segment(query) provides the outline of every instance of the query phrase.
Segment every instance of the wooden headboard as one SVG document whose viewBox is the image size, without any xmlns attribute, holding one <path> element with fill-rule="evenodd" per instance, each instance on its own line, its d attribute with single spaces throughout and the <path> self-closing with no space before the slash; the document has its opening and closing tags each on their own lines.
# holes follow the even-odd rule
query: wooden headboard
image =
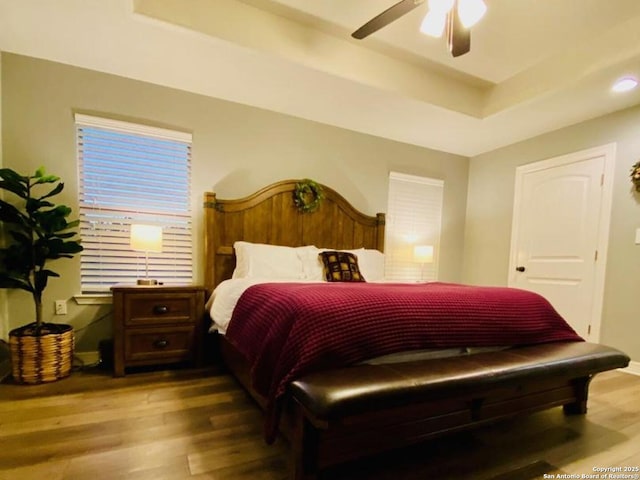
<svg viewBox="0 0 640 480">
<path fill-rule="evenodd" d="M 361 213 L 339 194 L 329 187 L 322 185 L 324 198 L 316 211 L 309 213 L 300 212 L 294 202 L 294 194 L 298 180 L 286 180 L 268 186 L 245 198 L 233 200 L 218 200 L 215 193 L 207 192 L 204 196 L 205 224 L 204 242 L 205 252 L 205 285 L 210 292 L 222 281 L 231 277 L 235 266 L 233 247 L 235 240 L 289 246 L 313 245 L 337 249 L 370 248 L 383 251 L 385 219 L 384 212 L 372 217 Z"/>
</svg>

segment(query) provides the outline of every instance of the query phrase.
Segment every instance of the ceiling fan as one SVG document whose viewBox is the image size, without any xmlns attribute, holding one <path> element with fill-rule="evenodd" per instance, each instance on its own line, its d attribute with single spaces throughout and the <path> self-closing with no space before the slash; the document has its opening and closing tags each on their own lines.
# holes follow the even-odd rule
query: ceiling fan
<svg viewBox="0 0 640 480">
<path fill-rule="evenodd" d="M 482 18 L 487 8 L 483 0 L 428 0 L 429 10 L 422 23 L 420 29 L 423 33 L 439 38 L 445 30 L 449 49 L 454 58 L 470 52 L 470 32 L 469 28 Z M 369 21 L 353 33 L 351 37 L 362 39 L 393 22 L 425 2 L 427 0 L 401 0 Z"/>
</svg>

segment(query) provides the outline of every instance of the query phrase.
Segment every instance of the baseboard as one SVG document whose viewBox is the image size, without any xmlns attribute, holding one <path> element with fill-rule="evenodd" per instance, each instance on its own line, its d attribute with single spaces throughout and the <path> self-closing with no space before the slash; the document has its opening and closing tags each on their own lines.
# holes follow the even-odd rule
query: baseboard
<svg viewBox="0 0 640 480">
<path fill-rule="evenodd" d="M 0 382 L 11 373 L 10 356 L 8 345 L 0 340 Z M 99 351 L 87 351 L 83 352 L 75 352 L 75 356 L 83 366 L 93 365 L 98 363 L 101 357 Z M 631 361 L 628 367 L 619 370 L 621 372 L 640 376 L 640 362 Z"/>
<path fill-rule="evenodd" d="M 620 369 L 622 372 L 640 376 L 640 362 L 634 361 L 629 362 L 629 366 L 623 369 Z"/>
<path fill-rule="evenodd" d="M 101 358 L 99 351 L 87 351 L 83 352 L 75 352 L 75 356 L 80 362 L 82 366 L 97 365 Z M 631 361 L 628 367 L 619 369 L 621 372 L 630 374 L 640 376 L 640 362 Z M 1 352 L 0 354 L 0 382 L 3 378 L 3 367 L 6 362 L 7 376 L 10 372 L 10 362 L 8 358 L 4 363 Z M 2 348 L 2 343 L 0 340 L 0 351 Z M 7 348 L 7 355 L 8 353 L 8 346 Z"/>
</svg>

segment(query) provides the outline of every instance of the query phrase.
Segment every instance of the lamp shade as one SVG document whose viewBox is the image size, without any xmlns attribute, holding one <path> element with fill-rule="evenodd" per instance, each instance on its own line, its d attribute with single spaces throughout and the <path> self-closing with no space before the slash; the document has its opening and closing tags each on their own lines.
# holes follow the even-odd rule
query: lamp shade
<svg viewBox="0 0 640 480">
<path fill-rule="evenodd" d="M 458 0 L 458 9 L 460 20 L 464 27 L 467 28 L 471 27 L 481 19 L 487 11 L 487 7 L 483 0 Z"/>
<path fill-rule="evenodd" d="M 162 252 L 162 227 L 153 225 L 131 224 L 130 243 L 131 250 L 150 252 Z"/>
<path fill-rule="evenodd" d="M 425 34 L 435 37 L 439 37 L 443 34 L 449 13 L 456 4 L 453 0 L 429 0 L 429 10 L 422 22 L 420 27 L 420 31 Z M 465 28 L 469 28 L 479 21 L 485 14 L 488 8 L 483 0 L 457 0 L 457 9 L 460 21 Z"/>
<path fill-rule="evenodd" d="M 432 263 L 434 258 L 434 247 L 431 245 L 415 245 L 414 248 L 414 261 L 420 263 Z"/>
<path fill-rule="evenodd" d="M 429 11 L 423 20 L 420 27 L 420 31 L 425 34 L 436 38 L 441 37 L 444 31 L 446 22 L 446 13 L 435 12 L 433 11 Z"/>
</svg>

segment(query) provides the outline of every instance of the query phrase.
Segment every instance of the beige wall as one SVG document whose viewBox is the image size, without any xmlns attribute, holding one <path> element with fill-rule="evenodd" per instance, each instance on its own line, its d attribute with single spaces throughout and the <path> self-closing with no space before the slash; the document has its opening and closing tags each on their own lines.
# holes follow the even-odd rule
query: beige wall
<svg viewBox="0 0 640 480">
<path fill-rule="evenodd" d="M 0 339 L 8 340 L 8 315 L 7 304 L 8 304 L 6 292 L 4 289 L 0 289 Z M 2 52 L 0 52 L 0 168 L 3 168 L 2 141 Z M 1 232 L 0 233 L 0 245 L 2 241 Z"/>
<path fill-rule="evenodd" d="M 202 226 L 201 198 L 204 191 L 215 190 L 220 198 L 233 198 L 246 195 L 268 184 L 282 179 L 310 177 L 334 188 L 367 214 L 386 211 L 388 174 L 390 170 L 443 179 L 445 183 L 444 214 L 440 268 L 441 280 L 460 281 L 461 277 L 468 166 L 466 158 L 386 140 L 254 108 L 127 79 L 45 61 L 5 53 L 2 57 L 4 158 L 6 166 L 29 172 L 42 164 L 65 180 L 66 188 L 59 200 L 77 209 L 77 172 L 73 112 L 104 114 L 118 118 L 193 131 L 192 202 L 195 230 L 195 270 L 197 282 L 203 279 L 201 246 Z M 79 292 L 79 259 L 61 261 L 51 266 L 62 274 L 63 280 L 53 280 L 45 293 L 45 319 L 72 323 L 77 330 L 79 351 L 95 351 L 99 340 L 111 336 L 110 306 L 79 307 L 71 300 L 67 317 L 53 317 L 53 300 L 68 299 Z M 27 323 L 31 315 L 31 304 L 26 293 L 12 291 L 9 295 L 9 320 L 12 327 Z"/>
<path fill-rule="evenodd" d="M 633 192 L 629 177 L 630 168 L 640 156 L 640 106 L 559 130 L 473 158 L 470 164 L 463 281 L 476 284 L 507 285 L 515 175 L 517 166 L 613 142 L 617 144 L 613 199 L 601 336 L 601 342 L 623 349 L 636 361 L 640 361 L 640 325 L 637 300 L 640 289 L 640 246 L 634 245 L 635 229 L 640 227 L 640 196 Z"/>
</svg>

